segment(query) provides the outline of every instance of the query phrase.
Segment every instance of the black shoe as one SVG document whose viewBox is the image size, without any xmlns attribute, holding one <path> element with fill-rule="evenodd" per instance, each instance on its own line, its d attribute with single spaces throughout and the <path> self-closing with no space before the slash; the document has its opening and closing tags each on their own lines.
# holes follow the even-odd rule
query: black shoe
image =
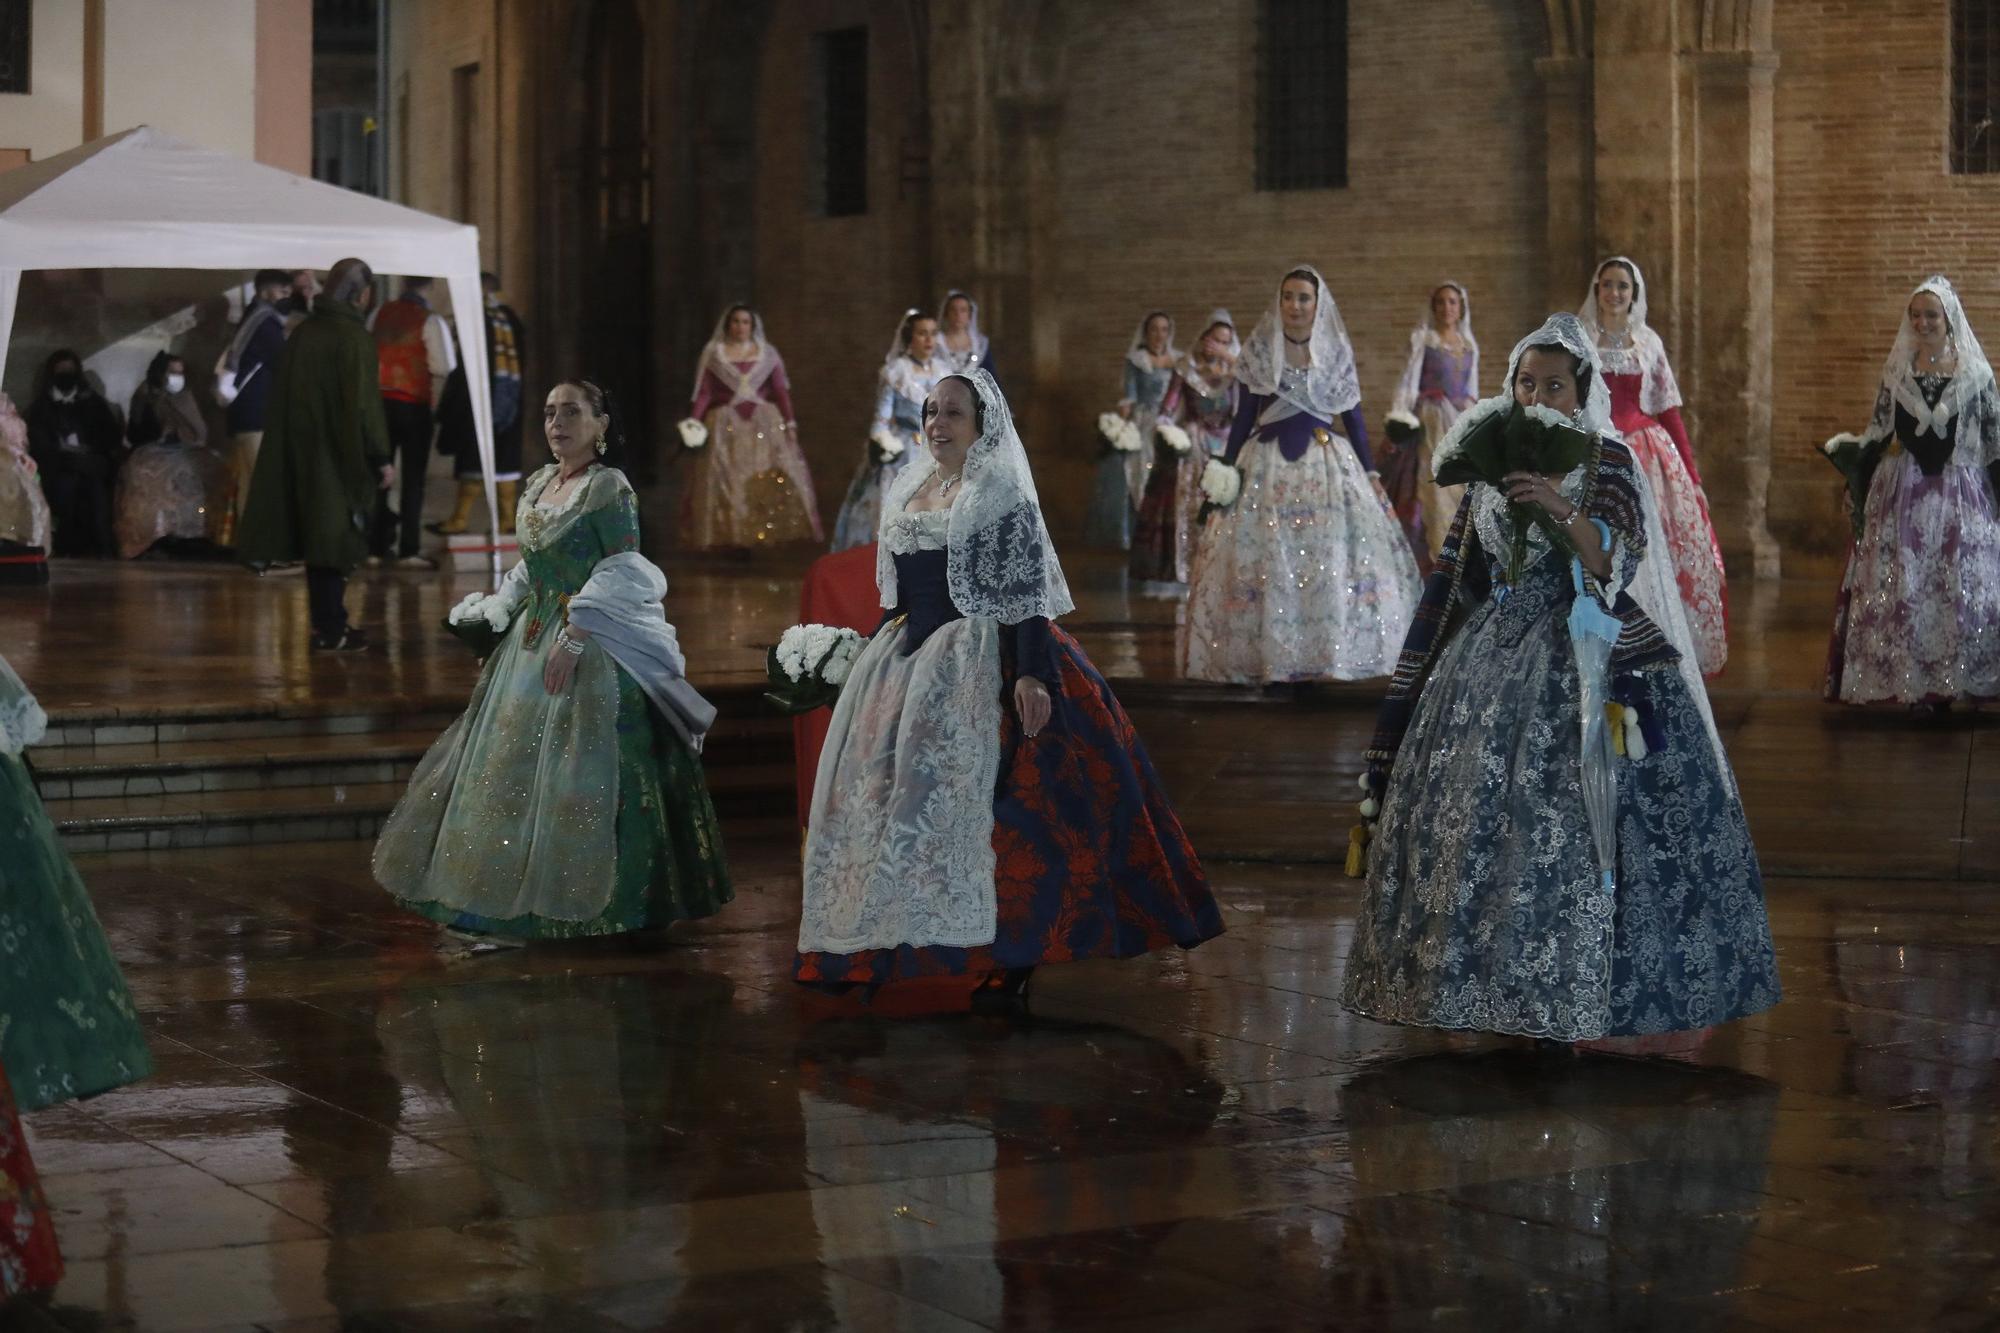
<svg viewBox="0 0 2000 1333">
<path fill-rule="evenodd" d="M 971 996 L 971 1012 L 984 1016 L 1018 1016 L 1027 1013 L 1029 987 L 1034 967 L 1024 967 L 988 974 Z"/>
<path fill-rule="evenodd" d="M 314 651 L 343 653 L 365 651 L 370 646 L 364 631 L 350 625 L 337 636 L 330 638 L 319 635 L 312 636 L 311 646 Z"/>
</svg>

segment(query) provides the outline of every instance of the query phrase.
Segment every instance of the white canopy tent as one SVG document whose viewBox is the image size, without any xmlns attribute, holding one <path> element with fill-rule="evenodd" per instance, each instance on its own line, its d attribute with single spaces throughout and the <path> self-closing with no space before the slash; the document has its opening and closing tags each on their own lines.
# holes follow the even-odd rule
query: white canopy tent
<svg viewBox="0 0 2000 1333">
<path fill-rule="evenodd" d="M 0 173 L 0 366 L 10 344 L 22 271 L 29 269 L 128 268 L 212 269 L 327 268 L 343 257 L 358 256 L 379 272 L 445 278 L 467 373 L 489 516 L 496 515 L 491 394 L 484 391 L 485 331 L 477 228 L 188 143 L 143 125 L 44 160 Z"/>
</svg>

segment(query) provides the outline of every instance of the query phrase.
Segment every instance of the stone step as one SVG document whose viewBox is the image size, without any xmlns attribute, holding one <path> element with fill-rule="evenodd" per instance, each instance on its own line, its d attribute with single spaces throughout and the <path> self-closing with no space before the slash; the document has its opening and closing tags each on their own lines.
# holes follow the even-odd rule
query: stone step
<svg viewBox="0 0 2000 1333">
<path fill-rule="evenodd" d="M 228 788 L 148 795 L 57 797 L 43 802 L 66 847 L 73 852 L 157 850 L 283 842 L 373 838 L 408 784 L 399 780 L 272 787 Z M 796 835 L 792 766 L 784 764 L 726 766 L 707 772 L 708 787 L 728 838 Z"/>
<path fill-rule="evenodd" d="M 323 706 L 308 703 L 255 708 L 214 707 L 169 713 L 127 709 L 72 713 L 52 719 L 49 741 L 29 751 L 39 790 L 66 846 L 82 853 L 372 837 L 402 792 L 422 755 L 462 706 L 462 701 L 394 700 L 376 703 L 349 701 Z M 794 796 L 790 721 L 769 709 L 754 689 L 730 686 L 711 695 L 720 712 L 704 753 L 704 771 L 727 836 L 793 835 Z"/>
</svg>

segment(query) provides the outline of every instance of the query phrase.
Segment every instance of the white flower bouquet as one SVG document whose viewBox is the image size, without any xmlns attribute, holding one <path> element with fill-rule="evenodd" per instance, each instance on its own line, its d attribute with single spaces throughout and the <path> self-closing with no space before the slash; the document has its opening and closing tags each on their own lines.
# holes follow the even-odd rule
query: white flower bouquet
<svg viewBox="0 0 2000 1333">
<path fill-rule="evenodd" d="M 764 696 L 782 712 L 796 715 L 834 702 L 865 645 L 865 637 L 851 629 L 815 623 L 794 626 L 786 630 L 767 655 L 767 678 L 771 687 Z"/>
<path fill-rule="evenodd" d="M 1136 452 L 1143 447 L 1144 442 L 1135 424 L 1115 411 L 1109 411 L 1100 414 L 1097 420 L 1098 435 L 1112 451 L 1124 453 Z"/>
<path fill-rule="evenodd" d="M 448 611 L 445 623 L 446 629 L 463 642 L 482 660 L 490 656 L 504 639 L 511 617 L 502 598 L 495 594 L 474 591 L 468 594 Z"/>
<path fill-rule="evenodd" d="M 1174 453 L 1180 455 L 1187 455 L 1192 450 L 1192 441 L 1185 429 L 1165 420 L 1156 425 L 1155 435 Z"/>
<path fill-rule="evenodd" d="M 706 425 L 693 417 L 683 419 L 676 425 L 684 447 L 691 450 L 705 447 L 710 436 Z"/>
<path fill-rule="evenodd" d="M 1207 504 L 1223 508 L 1233 505 L 1239 498 L 1242 480 L 1240 470 L 1217 459 L 1211 459 L 1206 463 L 1200 482 Z"/>
<path fill-rule="evenodd" d="M 869 437 L 875 452 L 875 462 L 880 463 L 890 462 L 900 457 L 906 452 L 907 442 L 887 428 L 877 427 Z"/>
</svg>

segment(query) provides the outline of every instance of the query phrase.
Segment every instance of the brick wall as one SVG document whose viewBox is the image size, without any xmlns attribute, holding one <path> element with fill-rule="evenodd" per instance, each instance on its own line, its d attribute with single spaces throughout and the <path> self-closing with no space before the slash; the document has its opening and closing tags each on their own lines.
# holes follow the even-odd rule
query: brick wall
<svg viewBox="0 0 2000 1333">
<path fill-rule="evenodd" d="M 743 294 L 761 307 L 769 336 L 784 355 L 800 422 L 800 439 L 813 473 L 823 516 L 830 526 L 852 474 L 864 456 L 878 372 L 901 313 L 908 305 L 933 306 L 939 294 L 924 289 L 924 213 L 922 185 L 901 182 L 901 153 L 910 128 L 917 77 L 904 5 L 889 0 L 792 0 L 776 7 L 765 45 L 757 117 L 756 216 L 743 222 L 756 227 L 755 291 Z M 813 34 L 865 24 L 869 31 L 869 211 L 852 217 L 818 217 L 809 207 L 809 180 Z M 693 366 L 669 368 L 671 374 L 691 383 Z"/>
<path fill-rule="evenodd" d="M 1776 83 L 1775 413 L 1770 525 L 1789 555 L 1827 554 L 1844 546 L 1847 531 L 1838 507 L 1839 483 L 1816 449 L 1830 434 L 1864 426 L 1909 290 L 1933 271 L 1947 272 L 1964 299 L 1972 326 L 1990 341 L 2000 330 L 2000 176 L 1950 176 L 1946 168 L 1949 57 L 1948 4 L 1941 0 L 1787 0 L 1777 6 L 1774 38 L 1781 60 Z"/>
<path fill-rule="evenodd" d="M 1532 63 L 1545 41 L 1539 12 L 1508 0 L 1413 6 L 1386 0 L 1351 0 L 1349 187 L 1338 191 L 1263 193 L 1253 190 L 1255 5 L 1249 0 L 1213 5 L 1165 4 L 1138 10 L 1114 0 L 1078 0 L 1063 6 L 1067 91 L 1060 134 L 1061 264 L 1045 297 L 1059 302 L 1064 376 L 1055 386 L 1075 427 L 1063 442 L 1067 460 L 1036 448 L 1047 500 L 1059 519 L 1075 521 L 1095 448 L 1090 420 L 1116 400 L 1123 353 L 1141 314 L 1155 304 L 1173 312 L 1184 344 L 1213 306 L 1228 306 L 1246 336 L 1273 299 L 1278 279 L 1292 262 L 1309 261 L 1326 275 L 1354 343 L 1373 438 L 1407 354 L 1408 334 L 1437 282 L 1453 278 L 1469 287 L 1482 353 L 1482 392 L 1494 392 L 1507 349 L 1541 319 L 1544 175 L 1540 157 L 1541 91 Z M 1002 366 L 1023 358 L 1002 345 Z"/>
</svg>

